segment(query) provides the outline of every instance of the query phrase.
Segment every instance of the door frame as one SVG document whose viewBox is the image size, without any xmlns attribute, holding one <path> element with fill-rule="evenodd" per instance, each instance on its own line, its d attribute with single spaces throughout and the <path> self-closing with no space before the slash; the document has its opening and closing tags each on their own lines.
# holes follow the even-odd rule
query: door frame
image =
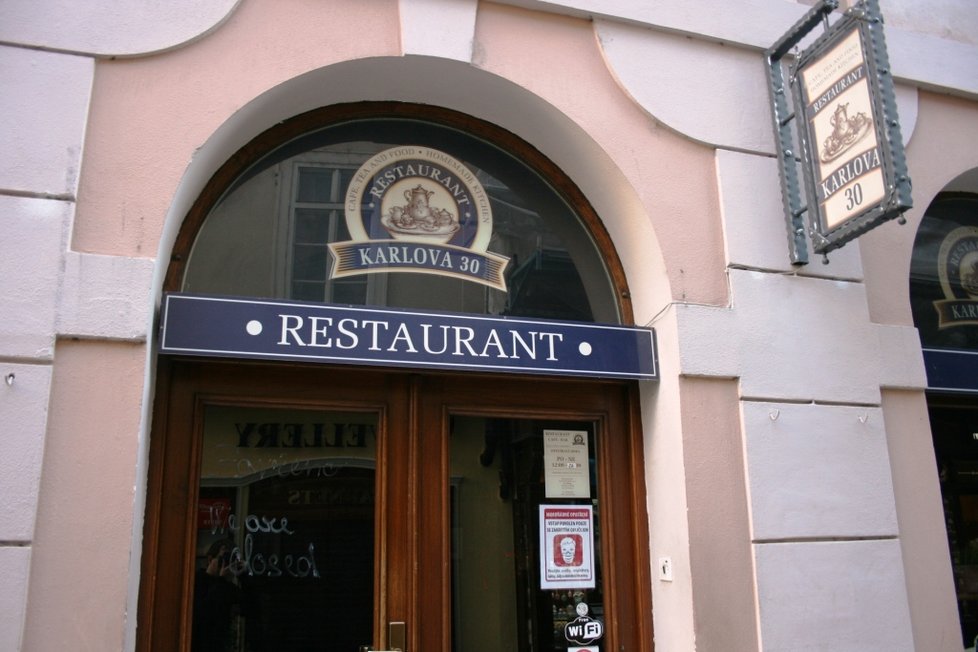
<svg viewBox="0 0 978 652">
<path fill-rule="evenodd" d="M 407 622 L 408 651 L 451 649 L 451 567 L 448 434 L 451 414 L 593 420 L 603 434 L 598 440 L 599 486 L 606 613 L 604 646 L 608 649 L 652 650 L 651 574 L 644 460 L 637 382 L 488 374 L 423 373 L 393 369 L 160 357 L 151 441 L 138 608 L 137 650 L 189 650 L 193 582 L 195 521 L 201 449 L 203 405 L 211 403 L 369 410 L 378 412 L 377 475 L 375 518 L 374 645 L 385 650 L 389 621 Z M 447 479 L 436 492 L 425 483 L 432 477 Z M 408 431 L 419 433 L 417 437 L 403 436 Z"/>
<path fill-rule="evenodd" d="M 595 421 L 597 433 L 598 479 L 601 502 L 601 562 L 604 574 L 605 636 L 601 646 L 608 650 L 652 650 L 651 567 L 649 557 L 649 535 L 645 491 L 645 471 L 637 383 L 616 381 L 582 381 L 578 379 L 434 374 L 423 377 L 419 432 L 437 436 L 420 437 L 418 478 L 449 477 L 449 445 L 450 420 L 453 415 L 514 418 Z M 425 627 L 409 636 L 413 650 L 449 650 L 451 640 L 450 507 L 447 486 L 445 491 L 425 493 L 419 523 L 420 549 L 430 554 L 420 556 L 421 591 L 438 592 L 441 602 L 420 601 L 424 622 L 432 622 L 439 614 L 423 611 L 437 609 L 445 622 L 440 629 Z M 440 544 L 440 555 L 431 552 Z"/>
</svg>

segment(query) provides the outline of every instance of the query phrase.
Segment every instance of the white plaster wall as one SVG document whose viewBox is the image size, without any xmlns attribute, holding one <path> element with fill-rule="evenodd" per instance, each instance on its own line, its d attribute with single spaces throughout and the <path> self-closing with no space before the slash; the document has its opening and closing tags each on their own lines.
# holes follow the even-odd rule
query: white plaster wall
<svg viewBox="0 0 978 652">
<path fill-rule="evenodd" d="M 155 265 L 153 259 L 84 254 L 68 251 L 65 255 L 57 326 L 59 335 L 86 338 L 135 341 L 145 341 L 149 327 L 150 313 L 146 297 L 147 290 L 151 285 Z"/>
<path fill-rule="evenodd" d="M 0 140 L 4 154 L 0 159 L 0 189 L 70 198 L 76 190 L 94 62 L 89 58 L 4 46 L 0 46 L 0 86 L 4 91 L 0 96 L 0 110 L 5 117 L 0 123 Z"/>
<path fill-rule="evenodd" d="M 8 363 L 0 363 L 0 421 L 3 425 L 0 437 L 0 554 L 4 551 L 4 545 L 28 546 L 34 538 L 37 499 L 47 420 L 52 368 L 48 365 Z"/>
<path fill-rule="evenodd" d="M 881 0 L 881 6 L 884 11 L 887 25 L 898 29 L 918 32 L 945 39 L 957 41 L 972 45 L 978 45 L 978 13 L 972 0 L 930 0 L 926 3 L 915 0 Z"/>
<path fill-rule="evenodd" d="M 830 542 L 791 542 L 755 546 L 755 553 L 762 648 L 766 652 L 793 652 L 799 650 L 826 652 L 913 651 L 914 647 L 903 575 L 892 570 L 903 567 L 899 542 L 892 539 Z"/>
<path fill-rule="evenodd" d="M 763 54 L 755 49 L 735 44 L 695 40 L 686 35 L 656 30 L 645 26 L 599 21 L 596 28 L 609 69 L 629 96 L 654 118 L 693 140 L 723 148 L 773 155 L 775 142 L 770 106 L 767 68 Z M 916 90 L 912 86 L 896 84 L 895 93 L 904 142 L 909 142 L 916 116 Z M 958 83 L 945 64 L 920 72 L 933 84 L 945 84 L 951 87 Z M 925 43 L 913 43 L 892 49 L 898 58 L 930 47 Z M 948 56 L 978 56 L 978 51 L 958 52 L 969 48 L 953 42 Z M 978 73 L 977 65 L 960 73 L 962 78 Z M 912 33 L 907 39 L 919 38 Z"/>
<path fill-rule="evenodd" d="M 726 150 L 716 150 L 717 179 L 720 190 L 720 207 L 728 267 L 856 281 L 862 281 L 863 275 L 858 250 L 854 247 L 844 247 L 832 253 L 824 265 L 820 258 L 812 256 L 811 264 L 795 268 L 790 262 L 788 247 L 788 229 L 784 214 L 777 159 L 767 156 L 754 155 Z"/>
<path fill-rule="evenodd" d="M 474 41 L 473 37 L 479 0 L 399 0 L 401 27 L 401 46 L 404 54 L 442 57 L 454 60 L 468 62 L 472 60 Z"/>
<path fill-rule="evenodd" d="M 147 2 L 139 0 L 123 0 L 79 2 L 72 0 L 5 0 L 0 6 L 0 41 L 57 50 L 111 56 L 136 55 L 173 48 L 195 40 L 221 24 L 241 0 L 169 0 L 165 2 Z"/>
<path fill-rule="evenodd" d="M 830 406 L 763 402 L 741 402 L 752 521 L 752 537 L 755 542 L 820 538 L 896 537 L 898 533 L 886 438 L 881 409 L 874 407 Z"/>
<path fill-rule="evenodd" d="M 28 546 L 0 546 L 0 578 L 3 578 L 4 589 L 0 594 L 0 649 L 14 651 L 20 650 L 27 594 L 31 551 Z"/>
<path fill-rule="evenodd" d="M 0 228 L 11 236 L 0 239 L 0 278 L 5 290 L 0 295 L 0 313 L 5 317 L 0 322 L 0 357 L 33 359 L 50 361 L 54 354 L 55 326 L 61 263 L 64 252 L 74 204 L 67 201 L 4 195 L 0 195 Z"/>
<path fill-rule="evenodd" d="M 680 330 L 684 333 L 681 350 L 683 372 L 692 375 L 741 378 L 741 393 L 744 398 L 792 401 L 879 405 L 882 369 L 892 373 L 903 370 L 908 376 L 888 381 L 901 386 L 923 388 L 925 383 L 921 353 L 899 349 L 906 338 L 880 337 L 879 326 L 869 322 L 864 285 L 846 281 L 824 280 L 735 269 L 730 269 L 732 308 L 679 305 Z M 910 357 L 909 363 L 896 369 L 887 356 Z"/>
<path fill-rule="evenodd" d="M 637 0 L 609 0 L 602 2 L 591 0 L 501 0 L 509 4 L 594 18 L 603 42 L 615 33 L 639 27 L 694 36 L 699 39 L 739 46 L 760 53 L 769 48 L 812 8 L 809 1 L 792 2 L 785 0 L 742 0 L 738 2 L 717 2 L 713 0 L 686 0 L 682 2 L 656 3 Z M 908 0 L 880 0 L 881 10 L 886 21 L 885 35 L 895 78 L 917 86 L 939 85 L 955 94 L 972 97 L 978 94 L 978 49 L 974 41 L 976 17 L 970 0 L 930 0 L 923 2 Z M 647 61 L 649 76 L 659 75 L 654 61 Z M 626 57 L 615 57 L 614 67 L 629 63 Z M 710 77 L 711 71 L 703 70 L 701 74 Z M 816 30 L 808 40 L 819 35 Z"/>
<path fill-rule="evenodd" d="M 176 0 L 165 3 L 146 3 L 135 0 L 78 3 L 67 0 L 9 0 L 0 6 L 0 38 L 3 42 L 105 56 L 134 56 L 183 46 L 219 27 L 237 8 L 241 0 Z M 680 3 L 650 3 L 631 0 L 500 0 L 505 3 L 546 12 L 593 18 L 603 27 L 636 25 L 669 32 L 700 35 L 708 40 L 738 44 L 755 50 L 767 48 L 810 9 L 808 1 L 750 0 L 734 3 L 717 3 L 712 0 L 690 0 Z M 886 18 L 888 39 L 895 42 L 891 49 L 913 55 L 900 57 L 909 81 L 930 83 L 929 75 L 944 78 L 952 90 L 975 92 L 973 57 L 967 56 L 976 44 L 978 19 L 969 0 L 880 0 Z M 431 38 L 432 25 L 457 25 L 457 17 L 474 18 L 475 0 L 400 0 L 405 26 L 404 52 L 431 55 L 432 49 L 456 51 L 454 58 L 465 60 L 467 29 L 439 33 L 439 39 Z M 894 67 L 898 77 L 902 74 L 900 66 Z M 413 23 L 424 29 L 410 28 Z"/>
</svg>

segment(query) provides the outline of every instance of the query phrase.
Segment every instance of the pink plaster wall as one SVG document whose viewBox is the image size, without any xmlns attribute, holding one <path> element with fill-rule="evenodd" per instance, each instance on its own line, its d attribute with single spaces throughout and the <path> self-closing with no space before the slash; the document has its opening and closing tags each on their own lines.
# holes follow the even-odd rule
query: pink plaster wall
<svg viewBox="0 0 978 652">
<path fill-rule="evenodd" d="M 745 652 L 759 649 L 756 617 L 757 601 L 755 592 L 743 443 L 739 414 L 739 391 L 737 380 L 687 378 L 682 380 L 682 426 L 689 525 L 690 563 L 697 650 L 734 650 Z"/>
<path fill-rule="evenodd" d="M 902 226 L 895 222 L 885 224 L 859 238 L 859 246 L 863 262 L 871 318 L 875 323 L 913 325 L 909 299 L 910 262 L 915 235 L 925 210 L 936 195 L 954 178 L 978 165 L 978 133 L 974 103 L 958 98 L 921 91 L 919 95 L 918 115 L 913 136 L 906 149 L 909 172 L 913 184 L 912 193 L 914 208 L 906 213 L 907 223 Z"/>
<path fill-rule="evenodd" d="M 683 138 L 647 117 L 623 92 L 606 67 L 591 24 L 582 20 L 543 15 L 511 7 L 487 4 L 480 9 L 476 31 L 476 66 L 517 82 L 556 106 L 581 126 L 606 150 L 638 193 L 651 220 L 664 257 L 674 299 L 720 305 L 728 303 L 723 264 L 723 243 L 719 220 L 713 218 L 719 212 L 713 150 Z M 626 234 L 628 220 L 642 217 L 603 216 L 621 222 L 610 227 L 622 257 L 627 257 L 630 249 L 649 245 Z"/>
<path fill-rule="evenodd" d="M 245 2 L 218 31 L 184 48 L 145 58 L 97 62 L 72 248 L 79 251 L 134 256 L 153 255 L 173 193 L 196 148 L 247 102 L 287 79 L 336 62 L 370 56 L 396 56 L 400 53 L 396 3 L 333 3 L 295 2 L 287 13 L 261 3 Z M 605 66 L 591 23 L 582 20 L 535 13 L 499 5 L 481 4 L 476 27 L 475 66 L 511 80 L 549 102 L 583 127 L 611 157 L 639 193 L 666 255 L 673 298 L 722 305 L 727 301 L 719 223 L 707 217 L 717 213 L 718 202 L 712 149 L 686 140 L 651 120 L 626 97 Z M 635 238 L 629 231 L 637 216 L 605 216 L 623 255 L 640 268 L 648 259 L 648 238 Z"/>
<path fill-rule="evenodd" d="M 42 471 L 37 520 L 31 560 L 31 579 L 22 651 L 29 652 L 64 650 L 101 652 L 122 649 L 128 586 L 136 453 L 140 422 L 145 356 L 144 345 L 62 340 L 57 345 L 51 395 L 51 407 Z"/>
<path fill-rule="evenodd" d="M 184 48 L 146 58 L 98 61 L 96 68 L 91 111 L 80 182 L 72 248 L 78 251 L 131 256 L 155 255 L 163 221 L 180 179 L 197 148 L 244 104 L 276 84 L 307 71 L 348 59 L 381 55 L 395 55 L 400 51 L 396 0 L 380 0 L 364 3 L 351 0 L 337 0 L 325 3 L 314 0 L 292 0 L 287 5 L 245 0 L 224 25 L 204 38 Z"/>
<path fill-rule="evenodd" d="M 915 650 L 938 652 L 961 651 L 961 637 L 941 499 L 925 397 L 923 393 L 889 390 L 882 393 L 882 405 L 893 477 L 894 491 L 914 638 Z"/>
</svg>

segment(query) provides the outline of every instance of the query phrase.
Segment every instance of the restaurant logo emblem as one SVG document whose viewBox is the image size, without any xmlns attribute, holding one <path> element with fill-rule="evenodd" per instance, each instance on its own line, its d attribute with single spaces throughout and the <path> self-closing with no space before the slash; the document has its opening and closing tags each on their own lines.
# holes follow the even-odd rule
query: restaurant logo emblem
<svg viewBox="0 0 978 652">
<path fill-rule="evenodd" d="M 849 118 L 848 113 L 849 102 L 843 103 L 839 102 L 828 120 L 834 130 L 825 138 L 820 154 L 821 163 L 829 163 L 845 153 L 866 136 L 873 123 L 862 110 Z"/>
<path fill-rule="evenodd" d="M 966 325 L 978 325 L 978 227 L 970 226 L 964 226 L 953 229 L 942 242 L 938 257 L 938 273 L 945 300 L 933 302 L 939 318 L 938 328 L 942 329 Z"/>
<path fill-rule="evenodd" d="M 378 272 L 415 272 L 455 277 L 506 291 L 504 272 L 509 259 L 487 251 L 493 228 L 491 207 L 487 193 L 473 172 L 460 161 L 441 151 L 421 146 L 399 146 L 379 152 L 363 164 L 353 176 L 345 195 L 345 221 L 351 236 L 351 241 L 328 244 L 332 257 L 331 278 Z"/>
<path fill-rule="evenodd" d="M 811 131 L 811 141 L 815 150 L 813 158 L 814 188 L 826 230 L 835 229 L 883 200 L 886 194 L 882 152 L 872 116 L 874 100 L 869 82 L 869 68 L 862 49 L 858 30 L 852 30 L 840 43 L 804 69 L 801 74 L 803 88 L 809 103 L 805 112 Z"/>
</svg>

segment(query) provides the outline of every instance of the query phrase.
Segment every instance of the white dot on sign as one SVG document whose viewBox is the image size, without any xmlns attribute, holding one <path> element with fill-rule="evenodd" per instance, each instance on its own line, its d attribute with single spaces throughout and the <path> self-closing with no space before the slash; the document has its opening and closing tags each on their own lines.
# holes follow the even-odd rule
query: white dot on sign
<svg viewBox="0 0 978 652">
<path fill-rule="evenodd" d="M 263 326 L 260 321 L 254 320 L 250 320 L 246 326 L 246 330 L 249 335 L 256 336 L 260 334 L 263 330 Z"/>
<path fill-rule="evenodd" d="M 592 352 L 592 346 L 587 342 L 581 342 L 578 347 L 581 355 L 585 356 L 589 356 Z"/>
</svg>

